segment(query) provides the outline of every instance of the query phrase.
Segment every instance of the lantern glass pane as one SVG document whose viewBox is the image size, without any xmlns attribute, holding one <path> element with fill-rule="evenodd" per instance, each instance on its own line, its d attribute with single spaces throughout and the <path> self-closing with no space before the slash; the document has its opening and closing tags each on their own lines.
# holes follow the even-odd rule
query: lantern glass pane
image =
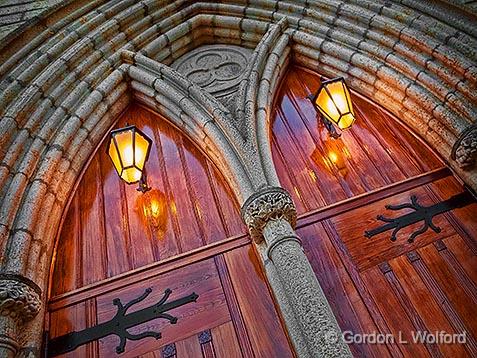
<svg viewBox="0 0 477 358">
<path fill-rule="evenodd" d="M 119 176 L 121 174 L 122 170 L 121 162 L 113 139 L 111 139 L 111 141 L 109 145 L 108 153 L 113 162 L 113 164 Z"/>
<path fill-rule="evenodd" d="M 142 173 L 140 170 L 134 167 L 129 167 L 131 168 L 124 169 L 121 175 L 121 178 L 129 184 L 137 182 L 141 179 Z"/>
<path fill-rule="evenodd" d="M 144 167 L 149 146 L 149 142 L 140 134 L 137 132 L 135 132 L 135 163 L 136 167 L 140 169 L 142 171 Z"/>
<path fill-rule="evenodd" d="M 349 112 L 349 108 L 348 104 L 345 90 L 342 81 L 337 81 L 328 84 L 326 86 L 332 97 L 335 104 L 338 108 L 341 113 L 341 114 Z"/>
<path fill-rule="evenodd" d="M 328 94 L 324 87 L 322 88 L 316 100 L 316 104 L 322 113 L 329 119 L 336 123 L 339 121 L 340 115 L 340 114 Z"/>
<path fill-rule="evenodd" d="M 350 127 L 353 123 L 355 119 L 354 115 L 352 113 L 348 113 L 344 115 L 343 115 L 338 123 L 338 127 L 341 129 L 346 129 Z"/>
<path fill-rule="evenodd" d="M 124 168 L 134 165 L 134 161 L 133 138 L 133 130 L 126 130 L 128 131 L 121 132 L 114 135 L 122 162 Z"/>
<path fill-rule="evenodd" d="M 349 111 L 350 112 L 354 115 L 354 112 L 351 97 L 347 86 L 345 82 L 342 82 L 344 88 L 345 94 L 346 97 L 348 101 Z"/>
</svg>

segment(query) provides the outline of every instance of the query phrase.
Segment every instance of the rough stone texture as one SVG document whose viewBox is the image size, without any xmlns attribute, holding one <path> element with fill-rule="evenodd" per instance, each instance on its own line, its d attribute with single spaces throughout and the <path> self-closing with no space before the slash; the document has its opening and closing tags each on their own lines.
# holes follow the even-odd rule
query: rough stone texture
<svg viewBox="0 0 477 358">
<path fill-rule="evenodd" d="M 294 227 L 296 223 L 297 215 L 295 206 L 289 194 L 284 189 L 276 187 L 269 187 L 261 190 L 247 199 L 242 208 L 242 217 L 247 226 L 251 236 L 258 243 L 263 240 L 262 232 L 264 228 L 270 220 L 284 219 L 291 223 Z"/>
<path fill-rule="evenodd" d="M 273 263 L 280 278 L 286 295 L 292 304 L 296 319 L 299 323 L 309 351 L 312 357 L 352 357 L 351 353 L 348 347 L 341 338 L 341 331 L 310 264 L 305 255 L 300 243 L 289 222 L 283 219 L 272 219 L 266 224 L 263 234 L 268 246 L 268 256 Z"/>
<path fill-rule="evenodd" d="M 477 125 L 475 124 L 464 131 L 456 142 L 453 148 L 452 154 L 452 158 L 456 160 L 459 165 L 464 168 L 473 166 L 475 164 L 477 156 Z"/>
<path fill-rule="evenodd" d="M 12 31 L 26 24 L 34 18 L 40 16 L 41 13 L 61 3 L 63 0 L 43 0 L 29 1 L 7 0 L 3 0 L 0 4 L 0 40 L 7 36 Z"/>
</svg>

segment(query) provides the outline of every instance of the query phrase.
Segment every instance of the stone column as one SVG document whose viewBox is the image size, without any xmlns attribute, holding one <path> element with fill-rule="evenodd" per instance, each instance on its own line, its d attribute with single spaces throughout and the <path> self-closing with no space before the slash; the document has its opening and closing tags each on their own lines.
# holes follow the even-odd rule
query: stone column
<svg viewBox="0 0 477 358">
<path fill-rule="evenodd" d="M 292 342 L 299 357 L 352 357 L 348 346 L 341 340 L 341 331 L 309 262 L 302 248 L 300 240 L 293 228 L 296 223 L 296 209 L 290 196 L 284 189 L 276 187 L 267 187 L 248 198 L 242 208 L 242 215 L 252 237 L 259 246 L 266 246 L 265 270 L 288 330 Z"/>
<path fill-rule="evenodd" d="M 11 273 L 0 273 L 0 357 L 15 357 L 21 347 L 19 339 L 23 325 L 37 315 L 41 306 L 41 289 L 32 281 L 20 275 Z"/>
</svg>

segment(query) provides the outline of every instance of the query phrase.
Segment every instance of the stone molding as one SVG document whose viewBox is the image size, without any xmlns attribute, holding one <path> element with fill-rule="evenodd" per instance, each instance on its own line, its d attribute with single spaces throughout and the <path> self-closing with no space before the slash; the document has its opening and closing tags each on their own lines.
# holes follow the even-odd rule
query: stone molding
<svg viewBox="0 0 477 358">
<path fill-rule="evenodd" d="M 0 273 L 0 315 L 24 322 L 32 319 L 39 313 L 41 306 L 41 289 L 32 281 L 20 275 L 9 273 Z"/>
<path fill-rule="evenodd" d="M 473 124 L 461 133 L 461 134 L 455 143 L 452 149 L 452 159 L 456 161 L 460 167 L 465 169 L 469 169 L 474 166 L 477 156 L 477 124 Z"/>
<path fill-rule="evenodd" d="M 257 242 L 263 241 L 263 230 L 268 222 L 272 220 L 284 219 L 289 222 L 292 227 L 295 227 L 297 218 L 296 208 L 291 197 L 286 190 L 278 187 L 266 187 L 248 198 L 242 207 L 242 217 L 248 228 L 251 237 Z"/>
</svg>

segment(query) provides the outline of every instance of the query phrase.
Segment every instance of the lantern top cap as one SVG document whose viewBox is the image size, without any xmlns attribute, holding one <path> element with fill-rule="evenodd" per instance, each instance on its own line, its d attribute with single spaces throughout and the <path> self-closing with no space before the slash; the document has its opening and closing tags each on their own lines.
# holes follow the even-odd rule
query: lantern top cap
<svg viewBox="0 0 477 358">
<path fill-rule="evenodd" d="M 110 131 L 110 135 L 113 136 L 117 134 L 117 133 L 121 133 L 127 131 L 133 131 L 138 133 L 145 138 L 148 142 L 152 143 L 152 141 L 147 135 L 134 125 L 132 125 L 126 124 L 126 126 L 121 128 L 114 129 Z"/>
<path fill-rule="evenodd" d="M 324 77 L 320 77 L 320 85 L 314 96 L 315 101 L 316 99 L 323 88 L 332 83 L 339 82 L 343 82 L 346 86 L 346 83 L 344 77 L 338 77 L 327 79 Z"/>
</svg>

